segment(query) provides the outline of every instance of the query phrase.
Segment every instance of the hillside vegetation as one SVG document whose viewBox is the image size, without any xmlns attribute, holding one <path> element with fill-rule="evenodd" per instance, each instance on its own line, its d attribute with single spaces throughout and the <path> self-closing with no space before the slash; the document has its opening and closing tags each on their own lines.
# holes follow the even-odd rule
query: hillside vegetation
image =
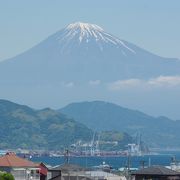
<svg viewBox="0 0 180 180">
<path fill-rule="evenodd" d="M 72 145 L 80 141 L 83 143 L 91 142 L 93 135 L 94 131 L 83 124 L 76 121 L 71 118 L 68 118 L 63 114 L 49 108 L 47 108 L 40 110 L 35 110 L 27 106 L 20 105 L 9 101 L 4 100 L 0 100 L 0 122 L 1 126 L 0 131 L 0 149 L 4 149 L 11 148 L 15 149 L 19 148 L 28 149 L 42 149 L 57 150 L 61 150 Z M 118 145 L 121 144 L 122 148 L 132 140 L 125 137 L 131 137 L 125 133 L 115 132 L 111 131 L 111 136 L 109 136 L 109 132 L 102 132 L 101 138 L 104 142 L 109 141 L 119 141 Z M 117 149 L 118 146 L 114 147 Z"/>
<path fill-rule="evenodd" d="M 180 147 L 179 133 L 180 127 L 180 121 L 174 121 L 166 117 L 153 117 L 139 111 L 125 108 L 112 103 L 105 102 L 99 101 L 94 101 L 92 102 L 72 103 L 61 109 L 59 111 L 65 114 L 69 117 L 76 119 L 79 122 L 87 125 L 87 127 L 94 129 L 97 131 L 108 130 L 115 131 L 126 132 L 131 135 L 134 135 L 139 132 L 142 136 L 143 141 L 144 141 L 152 147 Z"/>
</svg>

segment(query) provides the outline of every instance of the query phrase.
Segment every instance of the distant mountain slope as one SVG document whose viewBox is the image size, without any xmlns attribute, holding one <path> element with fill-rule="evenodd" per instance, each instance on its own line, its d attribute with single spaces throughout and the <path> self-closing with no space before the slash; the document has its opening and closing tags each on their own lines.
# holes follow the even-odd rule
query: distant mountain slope
<svg viewBox="0 0 180 180">
<path fill-rule="evenodd" d="M 29 50 L 17 56 L 0 63 L 0 77 L 7 77 L 5 78 L 0 78 L 1 82 L 10 83 L 15 82 L 21 84 L 42 83 L 46 83 L 64 81 L 87 82 L 91 80 L 112 81 L 120 79 L 133 78 L 149 78 L 164 75 L 177 75 L 180 71 L 180 62 L 178 59 L 164 58 L 156 55 L 126 41 L 120 39 L 103 30 L 102 28 L 94 24 L 82 23 L 75 23 L 69 25 L 46 39 Z"/>
<path fill-rule="evenodd" d="M 173 121 L 165 117 L 160 117 L 156 118 L 145 114 L 139 111 L 127 109 L 117 105 L 110 103 L 99 101 L 90 102 L 74 103 L 68 105 L 59 111 L 67 115 L 86 125 L 90 128 L 101 131 L 102 130 L 116 130 L 131 133 L 129 134 L 134 134 L 138 132 L 142 133 L 143 140 L 151 145 L 151 146 L 178 147 L 180 146 L 179 132 L 180 128 L 180 121 Z"/>
<path fill-rule="evenodd" d="M 127 41 L 115 36 L 96 25 L 87 23 L 81 23 L 77 22 L 69 25 L 57 32 L 51 35 L 41 42 L 30 49 L 12 58 L 0 62 L 0 88 L 1 98 L 14 100 L 18 102 L 26 102 L 35 107 L 42 107 L 46 104 L 55 107 L 74 101 L 91 100 L 100 99 L 114 101 L 121 103 L 123 98 L 119 99 L 119 90 L 121 94 L 121 88 L 122 86 L 123 96 L 133 95 L 142 101 L 133 102 L 132 98 L 124 101 L 128 105 L 133 105 L 135 107 L 140 107 L 144 106 L 145 111 L 157 114 L 164 114 L 163 110 L 172 115 L 174 110 L 177 118 L 179 115 L 178 107 L 179 103 L 178 99 L 179 95 L 176 84 L 180 84 L 173 81 L 177 78 L 179 83 L 180 69 L 180 60 L 172 58 L 165 58 L 154 54 Z M 166 96 L 166 92 L 160 94 L 156 84 L 157 81 L 164 85 L 168 85 L 170 80 L 170 87 L 172 82 L 173 87 L 170 91 L 171 96 Z M 171 101 L 172 97 L 177 102 L 173 103 L 173 110 L 167 108 L 161 99 L 167 99 L 166 102 Z M 159 92 L 161 101 L 155 102 L 148 101 Z M 153 86 L 151 93 L 149 97 L 149 91 L 146 91 L 146 86 Z M 141 93 L 138 89 L 143 90 L 145 98 L 141 98 Z M 155 108 L 148 111 L 149 106 L 153 106 Z M 172 77 L 165 77 L 167 76 L 174 76 Z"/>
<path fill-rule="evenodd" d="M 80 123 L 68 118 L 64 115 L 54 110 L 48 108 L 40 110 L 35 110 L 27 106 L 21 105 L 8 101 L 4 100 L 0 100 L 0 125 L 1 123 L 0 132 L 0 149 L 9 148 L 41 149 L 60 150 L 66 147 L 70 147 L 70 145 L 78 143 L 78 142 L 85 143 L 91 142 L 94 133 L 91 129 Z M 101 139 L 105 145 L 107 140 L 119 142 L 112 148 L 116 149 L 119 148 L 123 149 L 127 143 L 132 142 L 132 137 L 126 133 L 116 132 L 111 131 L 111 136 L 111 137 L 106 138 L 106 136 L 101 138 Z M 110 133 L 110 132 L 102 132 L 103 136 Z M 105 148 L 112 149 L 108 144 Z"/>
</svg>

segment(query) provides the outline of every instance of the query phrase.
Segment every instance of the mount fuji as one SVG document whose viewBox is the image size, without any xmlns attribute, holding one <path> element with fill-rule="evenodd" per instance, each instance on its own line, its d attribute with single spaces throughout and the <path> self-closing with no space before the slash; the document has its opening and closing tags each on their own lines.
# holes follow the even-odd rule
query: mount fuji
<svg viewBox="0 0 180 180">
<path fill-rule="evenodd" d="M 177 75 L 180 71 L 180 61 L 177 59 L 160 57 L 126 41 L 120 39 L 108 33 L 98 26 L 93 24 L 83 23 L 78 22 L 68 25 L 68 26 L 52 35 L 31 49 L 17 56 L 0 63 L 0 81 L 6 84 L 16 82 L 16 84 L 29 83 L 37 83 L 60 82 L 64 81 L 71 82 L 85 82 L 93 80 L 100 80 L 106 82 L 122 79 L 137 78 L 145 79 L 143 78 L 150 78 L 162 75 Z"/>
<path fill-rule="evenodd" d="M 152 80 L 156 78 L 158 82 L 167 83 L 163 81 L 173 80 L 173 86 L 180 82 L 180 60 L 173 58 L 165 58 L 154 54 L 133 44 L 119 38 L 107 32 L 97 25 L 77 22 L 69 25 L 54 34 L 30 49 L 12 58 L 0 62 L 0 92 L 1 98 L 32 106 L 38 108 L 49 106 L 54 108 L 58 108 L 72 102 L 97 100 L 108 101 L 125 106 L 129 108 L 138 109 L 153 115 L 164 115 L 174 117 L 175 112 L 178 119 L 180 116 L 178 107 L 180 106 L 179 100 L 179 89 L 175 87 L 177 89 L 170 90 L 166 88 L 149 91 L 143 91 L 143 88 L 138 86 L 139 89 L 133 89 L 131 85 L 130 88 L 118 91 L 113 90 L 119 88 L 119 81 L 124 81 L 125 85 L 130 84 L 150 81 L 148 85 L 157 84 Z M 171 108 L 168 107 L 171 103 Z"/>
</svg>

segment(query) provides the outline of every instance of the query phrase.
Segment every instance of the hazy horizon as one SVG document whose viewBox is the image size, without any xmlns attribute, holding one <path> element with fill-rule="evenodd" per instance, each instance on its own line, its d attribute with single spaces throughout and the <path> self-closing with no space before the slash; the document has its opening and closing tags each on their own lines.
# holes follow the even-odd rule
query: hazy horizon
<svg viewBox="0 0 180 180">
<path fill-rule="evenodd" d="M 18 0 L 13 2 L 9 0 L 5 1 L 0 1 L 0 19 L 1 23 L 0 36 L 0 61 L 19 55 L 33 47 L 58 31 L 66 27 L 68 24 L 76 22 L 83 22 L 96 24 L 112 35 L 128 42 L 132 43 L 157 56 L 156 58 L 160 57 L 176 58 L 180 59 L 180 38 L 179 34 L 180 30 L 180 26 L 179 22 L 180 16 L 180 1 L 166 1 L 162 0 L 156 1 L 148 1 L 144 0 L 134 1 L 129 1 L 117 0 L 112 2 L 96 1 L 85 2 L 81 0 L 74 2 L 53 0 L 55 1 L 41 0 L 37 1 L 33 0 L 29 1 Z M 42 84 L 37 84 L 32 81 L 26 83 L 26 74 L 19 76 L 25 80 L 22 84 L 15 82 L 8 84 L 8 76 L 15 77 L 21 70 L 22 64 L 16 64 L 17 68 L 15 72 L 15 66 L 11 66 L 10 70 L 6 72 L 0 81 L 1 85 L 0 93 L 2 98 L 22 104 L 25 104 L 35 108 L 41 108 L 45 107 L 60 108 L 72 102 L 100 100 L 115 103 L 124 107 L 138 110 L 154 116 L 159 116 L 163 115 L 175 119 L 180 119 L 179 103 L 180 95 L 180 72 L 177 74 L 178 66 L 175 73 L 169 72 L 165 72 L 160 67 L 159 71 L 164 73 L 158 73 L 153 69 L 149 69 L 154 73 L 147 75 L 143 70 L 141 75 L 134 76 L 129 73 L 130 70 L 127 67 L 127 76 L 121 78 L 113 76 L 113 78 L 105 77 L 101 79 L 95 76 L 86 79 L 80 83 L 73 79 L 75 77 L 74 72 L 68 73 L 72 76 L 52 82 L 47 74 L 45 81 L 42 76 Z M 160 59 L 159 67 L 163 64 Z M 143 60 L 136 66 L 142 65 Z M 38 50 L 35 54 L 42 54 Z M 36 80 L 36 77 L 32 76 L 32 80 Z M 127 50 L 132 45 L 128 44 Z M 34 66 L 31 71 L 33 75 Z M 99 64 L 100 67 L 105 64 Z M 105 68 L 109 67 L 108 63 Z M 47 60 L 47 64 L 51 61 Z"/>
</svg>

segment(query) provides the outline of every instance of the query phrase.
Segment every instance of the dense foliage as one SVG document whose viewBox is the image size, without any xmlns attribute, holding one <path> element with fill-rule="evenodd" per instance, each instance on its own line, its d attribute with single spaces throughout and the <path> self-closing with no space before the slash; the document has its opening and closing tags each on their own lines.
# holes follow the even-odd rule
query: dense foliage
<svg viewBox="0 0 180 180">
<path fill-rule="evenodd" d="M 4 172 L 0 172 L 0 180 L 15 180 L 12 174 Z"/>
<path fill-rule="evenodd" d="M 22 106 L 8 101 L 0 100 L 0 122 L 1 126 L 0 133 L 0 149 L 5 148 L 14 148 L 45 149 L 60 149 L 68 146 L 78 140 L 82 140 L 87 141 L 92 137 L 92 131 L 84 125 L 66 117 L 58 112 L 55 111 L 48 108 L 46 109 L 36 111 L 26 106 Z"/>
<path fill-rule="evenodd" d="M 82 143 L 91 142 L 94 132 L 81 123 L 77 122 L 72 119 L 68 119 L 65 115 L 62 114 L 57 111 L 47 108 L 42 110 L 35 110 L 26 106 L 19 105 L 5 100 L 0 100 L 0 122 L 1 126 L 0 131 L 0 149 L 12 148 L 35 149 L 39 149 L 60 150 L 70 146 L 75 143 L 81 141 Z M 116 132 L 101 132 L 100 139 L 102 149 L 105 145 L 112 147 L 112 145 L 107 145 L 107 141 L 118 141 L 118 144 L 123 146 L 131 141 L 131 137 L 127 134 Z M 119 146 L 115 146 L 116 149 Z"/>
<path fill-rule="evenodd" d="M 99 144 L 101 150 L 118 150 L 116 151 L 127 149 L 127 144 L 135 142 L 134 141 L 134 140 L 130 135 L 126 133 L 122 133 L 118 131 L 104 131 L 100 132 L 98 136 Z"/>
<path fill-rule="evenodd" d="M 126 132 L 132 136 L 136 136 L 137 133 L 141 133 L 142 140 L 152 147 L 180 147 L 179 134 L 180 125 L 180 121 L 174 121 L 165 117 L 161 117 L 155 118 L 157 117 L 150 116 L 139 111 L 135 110 L 128 109 L 114 104 L 100 101 L 96 101 L 92 102 L 88 102 L 76 103 L 70 104 L 59 111 L 75 119 L 79 122 L 87 125 L 87 127 L 100 131 L 105 130 L 115 131 Z"/>
</svg>

